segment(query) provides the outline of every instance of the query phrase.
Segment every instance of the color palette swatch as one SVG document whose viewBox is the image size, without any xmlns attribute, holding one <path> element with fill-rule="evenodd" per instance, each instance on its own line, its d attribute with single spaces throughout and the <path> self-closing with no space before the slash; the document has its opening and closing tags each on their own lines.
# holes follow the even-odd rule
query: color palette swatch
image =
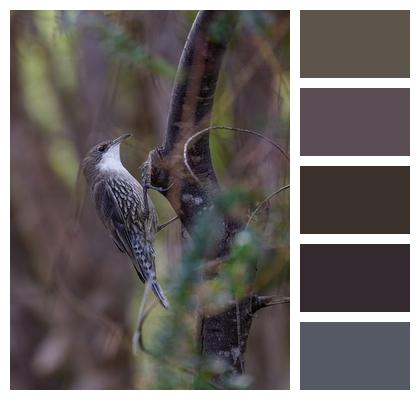
<svg viewBox="0 0 420 400">
<path fill-rule="evenodd" d="M 308 78 L 367 77 L 378 78 L 404 78 L 410 76 L 410 13 L 406 10 L 341 10 L 337 11 L 318 10 L 314 11 L 301 11 L 300 21 L 301 25 L 301 78 Z"/>
<path fill-rule="evenodd" d="M 301 89 L 301 156 L 408 156 L 410 152 L 410 90 L 406 88 L 309 88 Z"/>
<path fill-rule="evenodd" d="M 408 244 L 303 244 L 300 248 L 300 309 L 304 312 L 410 312 L 410 248 Z"/>
<path fill-rule="evenodd" d="M 410 312 L 410 220 L 410 88 L 387 84 L 391 79 L 378 81 L 373 78 L 410 78 L 410 10 L 316 10 L 301 11 L 300 18 L 300 78 L 325 78 L 312 80 L 310 87 L 303 87 L 307 79 L 300 79 L 300 155 L 305 161 L 300 167 L 300 233 L 306 235 L 306 242 L 300 244 L 300 313 L 311 313 L 312 322 L 300 321 L 300 389 L 410 389 L 410 322 L 401 322 L 401 314 Z M 365 322 L 344 322 L 350 314 L 363 316 Z"/>
<path fill-rule="evenodd" d="M 410 172 L 409 167 L 403 166 L 373 166 L 330 166 L 326 167 L 310 166 L 301 167 L 301 233 L 308 234 L 408 234 L 410 230 Z"/>
<path fill-rule="evenodd" d="M 301 389 L 315 389 L 346 390 L 353 389 L 402 390 L 410 388 L 410 330 L 409 323 L 353 323 L 315 323 L 311 323 L 301 323 Z"/>
</svg>

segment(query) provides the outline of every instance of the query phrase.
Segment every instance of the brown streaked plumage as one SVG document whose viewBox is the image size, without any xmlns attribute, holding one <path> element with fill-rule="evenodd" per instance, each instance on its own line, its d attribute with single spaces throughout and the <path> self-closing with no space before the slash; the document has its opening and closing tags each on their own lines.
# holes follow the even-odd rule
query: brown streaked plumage
<svg viewBox="0 0 420 400">
<path fill-rule="evenodd" d="M 95 206 L 98 215 L 109 232 L 118 249 L 129 256 L 142 283 L 149 283 L 156 296 L 164 307 L 168 308 L 169 304 L 156 278 L 155 265 L 154 239 L 158 226 L 158 219 L 156 211 L 148 195 L 144 196 L 144 190 L 140 183 L 134 178 L 122 164 L 120 158 L 120 143 L 132 135 L 126 134 L 116 139 L 100 143 L 92 148 L 82 162 L 82 169 L 92 193 Z"/>
</svg>

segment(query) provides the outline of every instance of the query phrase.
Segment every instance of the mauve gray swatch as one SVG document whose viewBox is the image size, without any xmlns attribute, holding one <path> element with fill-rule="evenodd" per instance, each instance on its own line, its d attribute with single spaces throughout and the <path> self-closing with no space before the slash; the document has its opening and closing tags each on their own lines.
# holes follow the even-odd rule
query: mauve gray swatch
<svg viewBox="0 0 420 400">
<path fill-rule="evenodd" d="M 300 377 L 301 389 L 307 390 L 410 390 L 410 327 L 408 322 L 399 323 L 393 322 L 332 322 L 324 323 L 302 322 L 301 327 L 300 340 L 301 344 L 300 355 L 301 373 Z"/>
<path fill-rule="evenodd" d="M 301 156 L 410 156 L 410 89 L 406 88 L 309 88 L 301 89 Z"/>
</svg>

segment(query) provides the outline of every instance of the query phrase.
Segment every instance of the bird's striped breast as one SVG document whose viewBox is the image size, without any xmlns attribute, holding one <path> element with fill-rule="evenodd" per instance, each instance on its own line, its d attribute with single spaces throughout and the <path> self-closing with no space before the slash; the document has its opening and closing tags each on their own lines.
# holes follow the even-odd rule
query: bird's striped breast
<svg viewBox="0 0 420 400">
<path fill-rule="evenodd" d="M 121 176 L 117 176 L 109 179 L 109 184 L 117 202 L 125 221 L 134 232 L 140 230 L 145 231 L 146 237 L 152 239 L 157 228 L 157 215 L 154 206 L 148 198 L 148 213 L 145 212 L 143 189 L 139 183 L 134 178 L 130 176 L 131 179 Z"/>
</svg>

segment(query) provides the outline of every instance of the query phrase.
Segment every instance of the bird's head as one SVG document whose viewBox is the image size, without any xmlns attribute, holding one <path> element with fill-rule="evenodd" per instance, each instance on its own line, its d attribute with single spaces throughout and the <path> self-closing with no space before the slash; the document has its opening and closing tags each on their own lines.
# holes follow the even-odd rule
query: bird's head
<svg viewBox="0 0 420 400">
<path fill-rule="evenodd" d="M 132 134 L 126 133 L 115 139 L 104 141 L 92 147 L 82 162 L 82 166 L 83 172 L 88 182 L 90 183 L 98 173 L 108 171 L 115 169 L 123 168 L 120 157 L 120 143 L 132 136 Z"/>
</svg>

